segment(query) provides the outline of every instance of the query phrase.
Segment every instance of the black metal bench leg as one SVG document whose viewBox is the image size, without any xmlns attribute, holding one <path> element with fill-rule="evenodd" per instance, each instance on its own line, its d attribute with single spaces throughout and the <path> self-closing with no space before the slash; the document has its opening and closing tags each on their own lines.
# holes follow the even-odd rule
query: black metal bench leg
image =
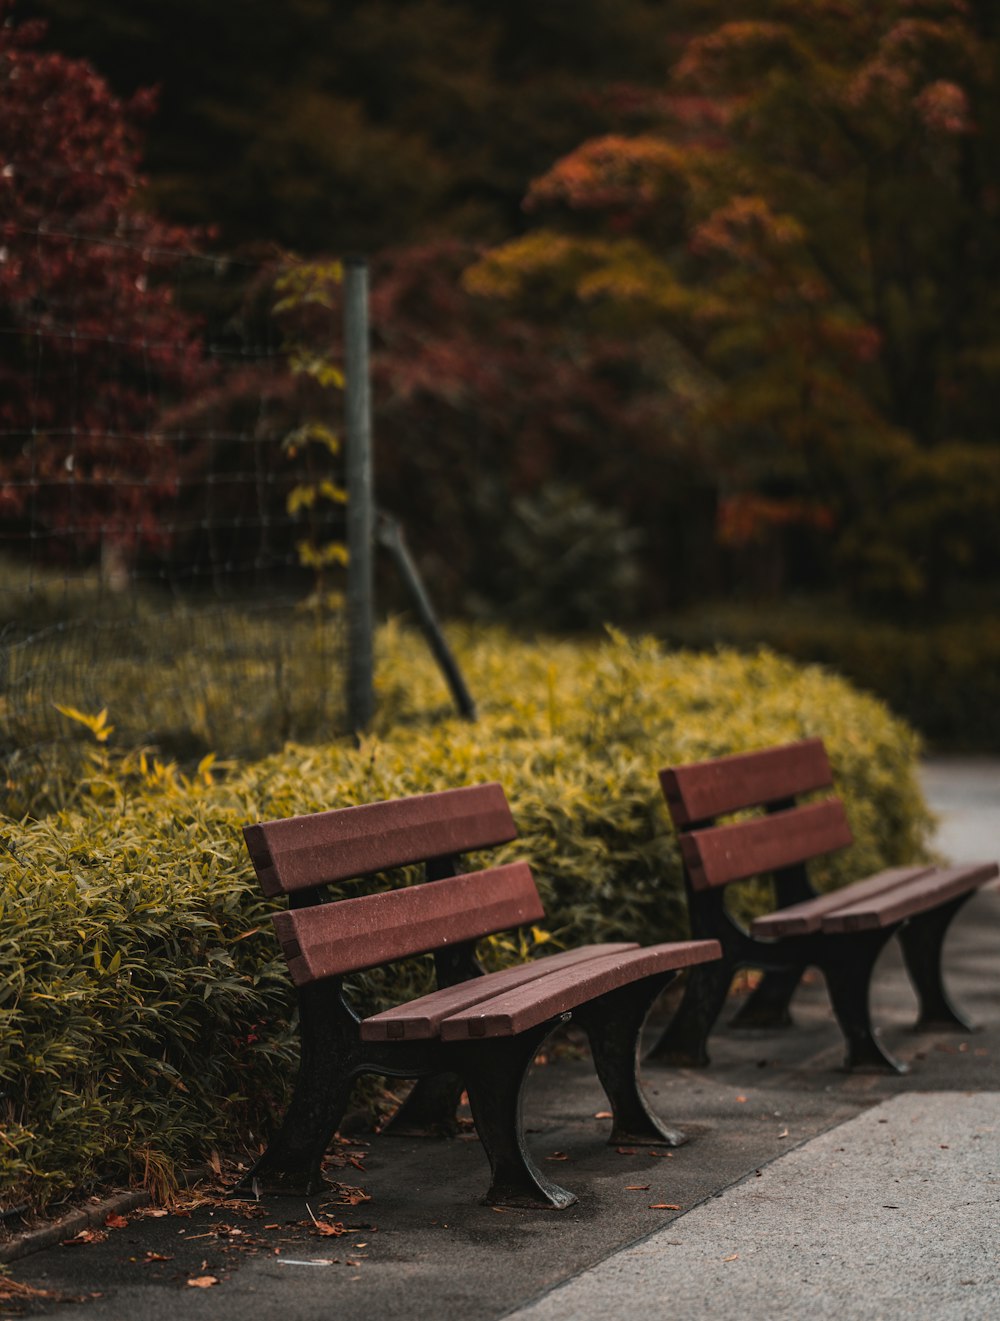
<svg viewBox="0 0 1000 1321">
<path fill-rule="evenodd" d="M 716 962 L 698 965 L 689 969 L 682 1000 L 672 1020 L 646 1057 L 647 1061 L 682 1066 L 699 1067 L 708 1065 L 707 1040 L 727 998 L 734 971 L 732 964 L 725 958 Z"/>
<path fill-rule="evenodd" d="M 915 1030 L 949 1030 L 974 1031 L 974 1026 L 953 1004 L 944 988 L 942 972 L 942 952 L 949 925 L 956 914 L 972 894 L 965 894 L 929 912 L 910 918 L 900 930 L 899 937 L 907 970 L 920 1002 L 919 1014 Z"/>
<path fill-rule="evenodd" d="M 572 1193 L 549 1180 L 535 1164 L 525 1146 L 521 1113 L 523 1084 L 528 1070 L 541 1044 L 557 1024 L 550 1021 L 515 1037 L 456 1043 L 453 1050 L 457 1070 L 465 1080 L 472 1113 L 480 1139 L 489 1159 L 492 1173 L 491 1186 L 482 1201 L 487 1205 L 562 1209 L 578 1200 Z"/>
<path fill-rule="evenodd" d="M 872 1025 L 870 1011 L 870 985 L 875 964 L 882 949 L 897 928 L 893 927 L 882 930 L 850 933 L 842 938 L 832 937 L 821 962 L 834 1012 L 845 1038 L 847 1049 L 845 1068 L 852 1071 L 906 1073 L 909 1067 L 895 1059 L 881 1044 Z"/>
<path fill-rule="evenodd" d="M 336 984 L 318 983 L 299 991 L 301 1053 L 299 1070 L 291 1101 L 279 1128 L 261 1157 L 237 1185 L 236 1192 L 309 1195 L 323 1189 L 321 1166 L 324 1153 L 347 1108 L 359 1062 L 356 1044 L 356 1021 L 344 1003 Z"/>
<path fill-rule="evenodd" d="M 408 1137 L 453 1137 L 458 1131 L 456 1112 L 466 1085 L 455 1074 L 435 1074 L 417 1081 L 408 1096 L 382 1129 L 382 1135 Z"/>
<path fill-rule="evenodd" d="M 758 985 L 750 994 L 731 1021 L 730 1026 L 741 1029 L 764 1028 L 770 1029 L 791 1026 L 792 1022 L 789 1006 L 805 970 L 805 965 L 794 968 L 767 971 Z"/>
<path fill-rule="evenodd" d="M 667 1127 L 650 1111 L 640 1086 L 638 1076 L 638 1060 L 641 1032 L 652 1003 L 677 973 L 672 972 L 615 990 L 574 1011 L 572 1020 L 587 1031 L 596 1071 L 611 1104 L 613 1119 L 609 1144 L 636 1143 L 681 1146 L 688 1140 L 684 1133 Z"/>
</svg>

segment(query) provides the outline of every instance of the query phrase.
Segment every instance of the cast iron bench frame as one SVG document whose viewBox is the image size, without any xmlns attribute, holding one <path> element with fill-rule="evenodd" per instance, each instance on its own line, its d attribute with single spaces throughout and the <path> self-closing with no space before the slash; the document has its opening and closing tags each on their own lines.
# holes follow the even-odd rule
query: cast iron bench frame
<svg viewBox="0 0 1000 1321">
<path fill-rule="evenodd" d="M 544 910 L 527 863 L 516 862 L 465 873 L 459 855 L 512 841 L 518 834 L 501 785 L 489 783 L 261 823 L 244 828 L 245 841 L 265 895 L 288 895 L 289 909 L 271 915 L 298 994 L 301 1060 L 294 1092 L 281 1126 L 240 1188 L 260 1192 L 311 1193 L 322 1188 L 321 1159 L 347 1108 L 353 1079 L 364 1072 L 419 1080 L 385 1131 L 410 1135 L 453 1131 L 460 1095 L 464 1089 L 493 1173 L 486 1204 L 562 1208 L 577 1199 L 543 1175 L 524 1145 L 520 1095 L 526 1074 L 545 1037 L 570 1017 L 584 1029 L 613 1115 L 610 1142 L 679 1145 L 686 1137 L 662 1124 L 649 1109 L 638 1083 L 638 1041 L 649 1007 L 678 971 L 719 955 L 718 942 L 696 940 L 645 947 L 625 942 L 569 950 L 498 972 L 483 972 L 474 948 L 481 937 L 544 919 Z M 438 991 L 361 1020 L 345 995 L 344 978 L 421 952 L 434 954 Z M 345 899 L 327 900 L 325 886 L 416 863 L 425 864 L 424 883 Z"/>
<path fill-rule="evenodd" d="M 942 949 L 950 921 L 976 889 L 999 875 L 995 862 L 945 867 L 922 865 L 892 868 L 820 896 L 809 881 L 806 862 L 852 844 L 852 835 L 839 797 L 799 805 L 796 797 L 832 786 L 832 774 L 823 741 L 817 738 L 778 747 L 663 769 L 659 780 L 680 839 L 692 937 L 720 940 L 723 959 L 690 972 L 679 1010 L 647 1058 L 657 1062 L 698 1066 L 708 1064 L 707 1042 L 738 968 L 763 969 L 765 974 L 733 1021 L 737 1027 L 776 1027 L 790 1024 L 789 1002 L 807 966 L 822 970 L 836 1017 L 847 1042 L 846 1069 L 907 1071 L 882 1045 L 870 1020 L 869 993 L 874 964 L 887 941 L 898 933 L 907 970 L 919 998 L 918 1030 L 969 1029 L 970 1025 L 949 1000 L 942 979 Z M 748 930 L 733 918 L 725 904 L 724 888 L 731 883 L 771 874 L 778 911 L 755 919 Z M 719 825 L 718 818 L 761 806 L 765 816 Z"/>
</svg>

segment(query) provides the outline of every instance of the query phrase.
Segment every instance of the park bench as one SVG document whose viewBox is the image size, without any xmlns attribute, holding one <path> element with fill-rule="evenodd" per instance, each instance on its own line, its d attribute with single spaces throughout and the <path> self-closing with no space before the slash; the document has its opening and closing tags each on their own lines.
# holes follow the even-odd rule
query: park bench
<svg viewBox="0 0 1000 1321">
<path fill-rule="evenodd" d="M 920 1001 L 917 1029 L 965 1029 L 969 1026 L 948 999 L 942 980 L 942 949 L 949 922 L 975 890 L 998 875 L 996 863 L 941 867 L 922 864 L 891 868 L 827 894 L 818 894 L 807 878 L 808 861 L 852 844 L 852 837 L 842 802 L 836 796 L 799 804 L 798 796 L 829 788 L 833 781 L 823 741 L 812 739 L 779 747 L 664 769 L 659 776 L 668 808 L 679 834 L 693 937 L 721 942 L 722 959 L 691 971 L 680 1006 L 648 1058 L 673 1064 L 707 1065 L 707 1041 L 739 968 L 762 969 L 765 975 L 733 1022 L 739 1026 L 781 1027 L 789 1023 L 789 1002 L 807 966 L 823 971 L 835 1015 L 847 1042 L 847 1069 L 906 1071 L 882 1046 L 870 1020 L 869 989 L 876 958 L 893 934 L 899 934 L 905 964 Z M 730 883 L 771 874 L 778 911 L 754 919 L 747 930 L 730 914 L 723 891 Z M 764 808 L 764 815 L 718 825 L 718 818 L 752 808 Z"/>
<path fill-rule="evenodd" d="M 487 1204 L 564 1207 L 576 1199 L 542 1174 L 525 1147 L 520 1114 L 521 1088 L 528 1069 L 546 1036 L 570 1017 L 585 1030 L 613 1115 L 610 1141 L 678 1145 L 685 1137 L 663 1125 L 647 1107 L 636 1076 L 640 1030 L 653 1000 L 680 970 L 719 955 L 715 941 L 687 941 L 645 947 L 625 942 L 562 951 L 531 963 L 486 973 L 476 959 L 476 942 L 485 936 L 544 919 L 544 911 L 527 863 L 515 862 L 465 873 L 459 855 L 514 840 L 517 831 L 501 785 L 492 783 L 265 822 L 245 828 L 246 844 L 265 895 L 288 895 L 289 908 L 272 916 L 298 994 L 301 1060 L 295 1089 L 283 1122 L 241 1187 L 259 1192 L 313 1192 L 322 1187 L 321 1159 L 348 1106 L 352 1082 L 362 1072 L 418 1080 L 387 1131 L 401 1133 L 445 1131 L 452 1127 L 461 1093 L 467 1090 L 472 1116 L 493 1170 Z M 438 990 L 362 1019 L 345 993 L 345 977 L 415 955 L 433 953 Z M 351 898 L 326 900 L 326 886 L 416 863 L 424 864 L 424 882 Z"/>
</svg>

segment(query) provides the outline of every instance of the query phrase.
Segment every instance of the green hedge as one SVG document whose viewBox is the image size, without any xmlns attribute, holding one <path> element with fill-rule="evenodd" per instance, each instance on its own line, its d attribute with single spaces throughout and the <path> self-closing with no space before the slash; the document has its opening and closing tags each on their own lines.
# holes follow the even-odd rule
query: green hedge
<svg viewBox="0 0 1000 1321">
<path fill-rule="evenodd" d="M 820 601 L 795 606 L 773 607 L 710 606 L 670 622 L 663 634 L 674 644 L 685 647 L 734 647 L 753 652 L 765 645 L 798 661 L 825 664 L 882 699 L 898 714 L 914 725 L 934 748 L 983 752 L 1000 750 L 1000 617 L 993 602 L 984 602 L 978 613 L 908 626 L 850 614 L 838 605 Z"/>
<path fill-rule="evenodd" d="M 518 643 L 498 633 L 457 638 L 460 661 L 484 714 L 475 726 L 448 716 L 445 692 L 419 641 L 391 629 L 381 637 L 379 729 L 361 745 L 289 746 L 279 755 L 220 774 L 207 765 L 189 779 L 150 758 L 94 746 L 73 805 L 38 822 L 7 823 L 1 835 L 7 851 L 0 908 L 0 1116 L 0 1183 L 10 1199 L 39 1201 L 111 1178 L 154 1176 L 217 1145 L 253 1147 L 284 1099 L 295 1058 L 288 979 L 241 843 L 240 827 L 246 822 L 496 778 L 506 787 L 522 837 L 498 856 L 525 856 L 532 862 L 549 913 L 548 931 L 561 943 L 629 937 L 651 940 L 684 934 L 679 858 L 657 790 L 657 767 L 820 733 L 826 739 L 857 838 L 857 847 L 828 866 L 825 885 L 919 856 L 929 823 L 914 777 L 916 739 L 883 706 L 816 668 L 801 668 L 769 654 L 663 655 L 653 642 Z M 364 1006 L 381 1006 L 426 985 L 426 964 L 417 961 L 391 975 L 357 977 L 355 990 Z M 518 957 L 513 942 L 495 941 L 494 961 Z"/>
</svg>

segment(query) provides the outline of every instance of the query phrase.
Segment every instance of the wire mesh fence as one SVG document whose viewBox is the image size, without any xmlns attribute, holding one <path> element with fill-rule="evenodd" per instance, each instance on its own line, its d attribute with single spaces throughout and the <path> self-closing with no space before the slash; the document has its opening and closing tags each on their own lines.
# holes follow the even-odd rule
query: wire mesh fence
<svg viewBox="0 0 1000 1321">
<path fill-rule="evenodd" d="M 308 267 L 269 256 L 204 255 L 179 238 L 134 242 L 125 234 L 3 226 L 0 235 L 0 750 L 3 808 L 14 813 L 44 807 L 82 738 L 109 742 L 122 749 L 149 746 L 174 759 L 263 754 L 290 738 L 315 740 L 346 732 L 343 588 L 345 505 L 339 431 L 342 411 L 336 264 Z"/>
</svg>

